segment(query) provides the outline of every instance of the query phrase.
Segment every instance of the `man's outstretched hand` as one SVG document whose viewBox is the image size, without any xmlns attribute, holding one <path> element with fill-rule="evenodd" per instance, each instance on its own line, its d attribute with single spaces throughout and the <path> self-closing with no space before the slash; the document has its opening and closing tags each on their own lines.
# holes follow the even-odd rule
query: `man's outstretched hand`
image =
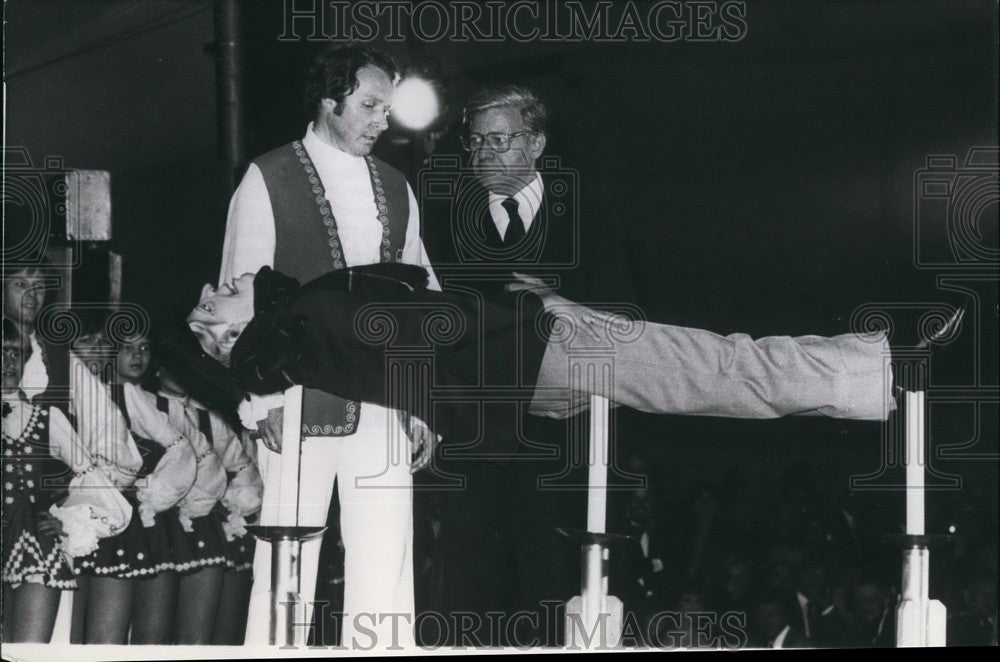
<svg viewBox="0 0 1000 662">
<path fill-rule="evenodd" d="M 268 411 L 266 418 L 257 421 L 257 430 L 263 443 L 269 450 L 280 454 L 282 449 L 283 407 L 278 407 Z"/>
<path fill-rule="evenodd" d="M 512 272 L 515 280 L 505 285 L 505 290 L 509 292 L 514 292 L 527 290 L 533 292 L 544 299 L 545 295 L 553 293 L 553 288 L 540 278 L 516 272 Z"/>
</svg>

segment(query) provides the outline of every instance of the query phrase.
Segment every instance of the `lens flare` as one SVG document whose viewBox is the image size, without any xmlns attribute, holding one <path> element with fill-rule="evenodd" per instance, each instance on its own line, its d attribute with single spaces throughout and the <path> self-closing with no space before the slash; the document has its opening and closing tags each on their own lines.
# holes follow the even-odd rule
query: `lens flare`
<svg viewBox="0 0 1000 662">
<path fill-rule="evenodd" d="M 440 111 L 438 98 L 433 86 L 425 80 L 418 78 L 407 78 L 400 82 L 396 90 L 392 111 L 392 117 L 405 127 L 414 130 L 421 130 L 427 127 L 437 118 Z"/>
</svg>

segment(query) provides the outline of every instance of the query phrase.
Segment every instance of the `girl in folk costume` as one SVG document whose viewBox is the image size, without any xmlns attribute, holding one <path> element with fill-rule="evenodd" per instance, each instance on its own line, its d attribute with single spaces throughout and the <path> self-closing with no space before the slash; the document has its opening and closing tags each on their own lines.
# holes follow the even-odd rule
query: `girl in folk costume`
<svg viewBox="0 0 1000 662">
<path fill-rule="evenodd" d="M 60 447 L 71 448 L 74 430 L 60 410 L 30 403 L 19 387 L 24 363 L 31 354 L 31 344 L 12 321 L 4 317 L 2 342 L 3 446 L 2 566 L 3 598 L 3 641 L 48 643 L 51 637 L 62 589 L 76 588 L 76 582 L 60 536 L 63 531 L 60 521 L 49 513 L 49 508 L 66 492 L 57 485 L 64 484 L 70 469 L 60 459 Z"/>
<path fill-rule="evenodd" d="M 62 589 L 76 589 L 71 558 L 95 550 L 99 539 L 115 535 L 124 528 L 131 515 L 131 507 L 115 490 L 103 470 L 104 463 L 89 451 L 59 407 L 31 403 L 17 384 L 23 377 L 23 366 L 32 351 L 28 339 L 10 319 L 3 320 L 3 545 L 2 560 L 4 641 L 46 642 L 50 640 Z"/>
<path fill-rule="evenodd" d="M 261 508 L 263 485 L 254 454 L 255 446 L 247 437 L 248 433 L 240 437 L 219 413 L 204 406 L 199 402 L 192 400 L 187 410 L 189 420 L 194 419 L 217 452 L 226 471 L 227 479 L 226 493 L 215 508 L 221 519 L 226 540 L 226 561 L 227 565 L 220 608 L 217 613 L 212 643 L 222 645 L 241 645 L 244 641 L 247 614 L 252 583 L 252 570 L 255 542 L 245 528 L 249 521 L 255 521 Z"/>
<path fill-rule="evenodd" d="M 121 464 L 121 456 L 129 460 L 130 477 L 115 482 L 135 511 L 125 530 L 117 537 L 101 540 L 96 550 L 76 562 L 83 600 L 78 600 L 74 613 L 75 628 L 84 643 L 172 644 L 173 611 L 176 603 L 178 585 L 176 551 L 186 549 L 186 536 L 175 508 L 194 485 L 198 460 L 188 436 L 171 424 L 167 414 L 157 409 L 156 396 L 139 385 L 151 366 L 151 347 L 146 337 L 126 337 L 116 348 L 113 371 L 95 370 L 112 377 L 107 385 L 97 382 L 84 362 L 77 361 L 72 372 L 93 391 L 82 404 L 91 411 L 77 409 L 83 430 L 93 428 L 92 417 L 106 422 L 100 427 L 108 438 L 117 442 L 115 463 Z M 191 560 L 183 556 L 181 564 Z"/>
<path fill-rule="evenodd" d="M 183 644 L 242 643 L 242 629 L 239 625 L 246 612 L 249 597 L 248 562 L 245 551 L 254 547 L 245 540 L 245 519 L 260 509 L 262 486 L 259 475 L 231 429 L 220 420 L 213 426 L 213 414 L 189 396 L 183 387 L 161 367 L 159 378 L 158 408 L 168 414 L 170 422 L 191 440 L 198 458 L 197 475 L 194 486 L 178 505 L 180 520 L 186 533 L 187 548 L 174 551 L 178 570 L 181 574 L 178 604 L 184 607 L 177 612 L 177 642 Z"/>
<path fill-rule="evenodd" d="M 263 481 L 258 469 L 255 442 L 251 440 L 248 431 L 235 432 L 234 428 L 214 411 L 200 410 L 199 414 L 201 422 L 210 424 L 214 444 L 226 468 L 229 481 L 226 494 L 220 503 L 225 522 L 224 527 L 228 544 L 227 567 L 222 604 L 217 616 L 214 645 L 242 645 L 245 640 L 245 633 L 250 597 L 255 540 L 246 530 L 246 524 L 257 522 L 262 503 Z"/>
</svg>

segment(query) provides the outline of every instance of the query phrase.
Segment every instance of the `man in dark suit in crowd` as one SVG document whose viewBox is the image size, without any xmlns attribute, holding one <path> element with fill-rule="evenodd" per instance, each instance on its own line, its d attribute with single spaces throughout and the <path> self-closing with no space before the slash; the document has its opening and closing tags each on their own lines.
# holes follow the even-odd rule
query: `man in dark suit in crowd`
<svg viewBox="0 0 1000 662">
<path fill-rule="evenodd" d="M 777 593 L 767 593 L 758 599 L 754 614 L 758 638 L 757 646 L 763 648 L 810 648 L 813 644 L 793 624 L 793 619 L 785 596 Z"/>
<path fill-rule="evenodd" d="M 538 277 L 567 297 L 586 302 L 630 299 L 630 289 L 617 277 L 597 276 L 597 263 L 619 270 L 625 262 L 616 252 L 622 245 L 609 227 L 600 227 L 599 241 L 588 241 L 581 194 L 595 191 L 581 185 L 581 176 L 546 153 L 549 130 L 547 109 L 533 91 L 513 84 L 479 90 L 470 98 L 463 111 L 463 147 L 470 153 L 469 168 L 458 173 L 448 196 L 436 200 L 431 187 L 423 189 L 427 249 L 444 288 L 486 294 L 506 288 L 516 272 Z M 557 644 L 562 629 L 561 610 L 557 618 L 542 603 L 549 600 L 564 601 L 578 592 L 578 550 L 556 536 L 555 527 L 584 528 L 585 491 L 566 487 L 586 482 L 586 471 L 571 470 L 571 445 L 587 426 L 586 414 L 568 422 L 530 418 L 520 427 L 513 403 L 485 405 L 480 422 L 484 430 L 501 431 L 473 447 L 444 449 L 434 473 L 461 476 L 464 487 L 444 494 L 440 545 L 448 563 L 441 604 L 426 605 L 447 612 L 474 612 L 487 625 L 486 611 L 528 611 L 536 616 L 534 624 L 523 618 L 520 632 L 501 632 L 497 642 L 486 625 L 477 631 L 481 644 L 522 643 Z M 592 251 L 604 253 L 599 263 L 580 256 Z M 601 215 L 587 206 L 591 219 Z"/>
</svg>

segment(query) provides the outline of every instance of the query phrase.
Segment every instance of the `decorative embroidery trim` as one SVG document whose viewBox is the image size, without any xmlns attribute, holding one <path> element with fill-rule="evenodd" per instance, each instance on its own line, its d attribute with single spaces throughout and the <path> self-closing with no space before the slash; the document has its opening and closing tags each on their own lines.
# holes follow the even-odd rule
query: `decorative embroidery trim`
<svg viewBox="0 0 1000 662">
<path fill-rule="evenodd" d="M 227 559 L 223 556 L 216 556 L 208 558 L 192 560 L 188 562 L 173 564 L 173 569 L 181 572 L 199 567 L 211 567 L 225 565 L 227 564 Z"/>
<path fill-rule="evenodd" d="M 10 556 L 2 569 L 2 581 L 13 584 L 22 582 L 39 583 L 30 579 L 31 575 L 43 575 L 41 584 L 59 588 L 75 588 L 75 581 L 59 579 L 58 575 L 62 572 L 69 576 L 73 574 L 72 568 L 63 552 L 61 543 L 57 541 L 46 555 L 37 538 L 28 531 L 23 531 L 12 547 Z"/>
<path fill-rule="evenodd" d="M 200 464 L 206 459 L 211 456 L 215 454 L 214 449 L 209 449 L 196 456 L 196 462 Z"/>
<path fill-rule="evenodd" d="M 174 569 L 176 565 L 172 562 L 164 562 L 148 568 L 139 568 L 117 575 L 122 578 L 129 578 L 138 576 L 159 574 L 161 572 Z M 100 572 L 100 568 L 95 568 L 95 571 Z"/>
<path fill-rule="evenodd" d="M 292 143 L 294 151 L 307 175 L 315 201 L 318 207 L 329 237 L 330 254 L 333 259 L 335 269 L 345 268 L 345 263 L 337 229 L 336 221 L 331 211 L 331 207 L 326 198 L 324 188 L 313 163 L 305 150 L 301 141 L 297 140 Z"/>
<path fill-rule="evenodd" d="M 48 453 L 42 448 L 40 431 L 46 427 L 45 421 L 48 416 L 48 409 L 30 404 L 30 412 L 28 420 L 24 428 L 16 439 L 6 433 L 2 433 L 4 452 L 4 504 L 8 506 L 13 504 L 15 500 L 12 495 L 16 493 L 26 493 L 28 502 L 32 504 L 36 503 L 35 492 L 37 488 L 36 481 L 41 481 L 45 476 L 37 475 L 31 461 L 43 461 L 49 459 Z"/>
<path fill-rule="evenodd" d="M 27 423 L 22 431 L 16 439 L 5 433 L 2 434 L 3 438 L 14 443 L 20 442 L 26 448 L 28 448 L 27 438 L 29 437 L 37 441 L 40 438 L 36 430 L 46 427 L 43 419 L 48 416 L 48 411 L 43 407 L 29 404 L 31 411 Z"/>
<path fill-rule="evenodd" d="M 374 200 L 378 213 L 378 219 L 382 226 L 382 239 L 381 243 L 382 253 L 382 262 L 388 262 L 392 261 L 392 256 L 390 250 L 390 233 L 391 231 L 388 218 L 388 207 L 386 202 L 386 198 L 382 183 L 374 157 L 367 155 L 365 160 L 368 167 L 373 189 L 374 196 Z"/>
<path fill-rule="evenodd" d="M 356 428 L 358 403 L 353 401 L 347 401 L 345 409 L 345 424 L 336 426 L 330 425 L 316 425 L 310 426 L 304 423 L 302 425 L 302 434 L 310 436 L 320 436 L 343 435 L 353 434 Z"/>
</svg>

